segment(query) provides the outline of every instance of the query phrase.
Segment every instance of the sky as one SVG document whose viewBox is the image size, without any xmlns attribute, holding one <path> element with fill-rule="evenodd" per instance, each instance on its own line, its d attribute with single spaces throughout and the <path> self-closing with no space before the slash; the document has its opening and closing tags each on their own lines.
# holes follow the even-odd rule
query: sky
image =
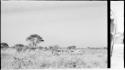
<svg viewBox="0 0 125 70">
<path fill-rule="evenodd" d="M 99 47 L 103 47 L 107 45 L 107 6 L 106 1 L 97 1 L 93 2 L 89 1 L 79 1 L 75 2 L 71 1 L 61 2 L 54 2 L 49 1 L 51 2 L 2 2 L 1 11 L 1 40 L 2 42 L 6 42 L 11 46 L 18 43 L 27 44 L 29 43 L 26 41 L 25 40 L 29 35 L 34 34 L 39 34 L 45 41 L 40 45 L 47 46 L 54 45 L 58 45 L 62 47 L 65 47 L 69 46 L 74 45 L 78 47 Z"/>
</svg>

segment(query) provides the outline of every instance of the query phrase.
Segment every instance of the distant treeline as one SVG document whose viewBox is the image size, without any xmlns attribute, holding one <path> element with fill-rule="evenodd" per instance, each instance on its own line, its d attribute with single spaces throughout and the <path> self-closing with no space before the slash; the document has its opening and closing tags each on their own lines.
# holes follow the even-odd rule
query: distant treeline
<svg viewBox="0 0 125 70">
<path fill-rule="evenodd" d="M 16 51 L 22 51 L 28 49 L 38 49 L 36 48 L 40 49 L 49 50 L 49 49 L 54 50 L 60 49 L 64 47 L 60 47 L 59 45 L 49 46 L 40 46 L 39 44 L 42 42 L 44 42 L 44 40 L 40 35 L 36 34 L 33 34 L 29 36 L 26 38 L 27 43 L 28 42 L 30 43 L 28 45 L 20 44 L 15 44 L 15 45 L 10 47 L 6 42 L 1 42 L 1 50 L 4 50 L 8 48 L 14 48 L 18 50 Z M 84 47 L 82 48 L 77 48 L 77 46 L 73 45 L 69 46 L 68 46 L 65 48 L 70 50 L 79 49 L 84 49 Z M 102 47 L 104 48 L 100 47 L 88 47 L 86 48 L 93 49 L 107 49 L 107 47 Z"/>
</svg>

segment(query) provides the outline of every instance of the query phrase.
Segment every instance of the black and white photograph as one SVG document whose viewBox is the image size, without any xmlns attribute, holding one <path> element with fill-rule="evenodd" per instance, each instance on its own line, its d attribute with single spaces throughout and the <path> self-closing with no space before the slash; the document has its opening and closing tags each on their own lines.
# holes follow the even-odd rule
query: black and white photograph
<svg viewBox="0 0 125 70">
<path fill-rule="evenodd" d="M 62 1 L 55 1 L 33 2 L 3 2 L 5 1 L 1 2 L 1 69 L 68 69 L 66 68 L 73 69 L 85 69 L 98 68 L 107 69 L 108 62 L 107 48 L 108 48 L 107 44 L 108 42 L 107 37 L 108 33 L 107 26 L 108 25 L 107 20 L 107 1 Z"/>
</svg>

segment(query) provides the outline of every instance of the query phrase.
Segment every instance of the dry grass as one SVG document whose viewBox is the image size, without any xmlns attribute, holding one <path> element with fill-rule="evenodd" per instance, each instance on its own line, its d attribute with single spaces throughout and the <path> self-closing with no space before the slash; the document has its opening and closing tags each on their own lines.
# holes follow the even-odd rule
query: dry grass
<svg viewBox="0 0 125 70">
<path fill-rule="evenodd" d="M 1 62 L 2 60 L 1 65 L 2 69 L 41 69 L 48 68 L 46 69 L 51 68 L 58 68 L 56 69 L 61 68 L 107 68 L 107 49 L 76 49 L 81 51 L 79 52 L 65 52 L 61 53 L 57 52 L 52 53 L 50 50 L 45 50 L 47 51 L 40 49 L 36 49 L 38 50 L 28 50 L 24 52 L 19 52 L 21 53 L 15 52 L 16 53 L 2 52 L 1 55 Z M 9 52 L 9 49 L 8 50 Z"/>
</svg>

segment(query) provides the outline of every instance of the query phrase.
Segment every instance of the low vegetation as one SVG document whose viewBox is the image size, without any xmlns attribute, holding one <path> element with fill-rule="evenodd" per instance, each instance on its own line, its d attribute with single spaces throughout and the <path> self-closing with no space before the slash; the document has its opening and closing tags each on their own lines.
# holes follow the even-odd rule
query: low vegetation
<svg viewBox="0 0 125 70">
<path fill-rule="evenodd" d="M 45 41 L 39 35 L 35 34 L 33 35 L 31 35 L 26 39 L 30 42 L 29 45 L 17 44 L 11 47 L 7 47 L 10 46 L 6 43 L 1 43 L 2 47 L 1 48 L 2 52 L 1 53 L 1 68 L 4 69 L 40 69 L 57 68 L 106 68 L 107 66 L 107 49 L 105 48 L 96 49 L 92 48 L 77 48 L 77 46 L 68 46 L 67 48 L 61 47 L 58 45 L 43 47 L 45 46 L 40 46 L 38 45 L 39 43 Z M 4 52 L 3 50 L 4 47 Z"/>
</svg>

